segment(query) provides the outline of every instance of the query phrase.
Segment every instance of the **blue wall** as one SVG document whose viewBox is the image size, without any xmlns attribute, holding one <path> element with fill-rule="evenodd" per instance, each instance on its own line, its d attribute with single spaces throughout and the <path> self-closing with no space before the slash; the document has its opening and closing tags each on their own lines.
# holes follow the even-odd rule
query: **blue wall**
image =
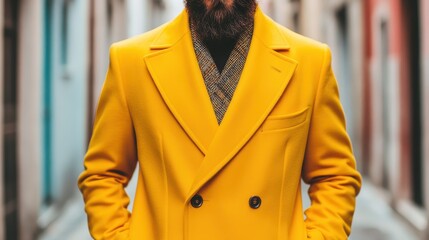
<svg viewBox="0 0 429 240">
<path fill-rule="evenodd" d="M 50 109 L 44 125 L 44 173 L 44 194 L 50 194 L 54 202 L 59 203 L 63 202 L 76 191 L 76 179 L 82 168 L 82 162 L 86 146 L 86 134 L 87 84 L 88 66 L 87 62 L 88 54 L 88 0 L 63 1 L 47 1 L 46 4 L 51 4 L 50 8 L 51 12 L 44 13 L 51 18 L 49 22 L 50 31 L 46 27 L 45 32 L 46 36 L 45 43 L 49 45 L 45 51 L 49 56 L 45 56 L 45 71 L 49 73 L 45 76 L 44 89 L 44 101 L 45 109 Z"/>
</svg>

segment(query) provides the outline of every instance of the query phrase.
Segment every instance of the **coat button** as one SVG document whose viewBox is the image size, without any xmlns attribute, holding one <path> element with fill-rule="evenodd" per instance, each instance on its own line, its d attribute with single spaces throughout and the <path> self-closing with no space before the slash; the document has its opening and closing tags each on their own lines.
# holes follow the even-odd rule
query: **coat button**
<svg viewBox="0 0 429 240">
<path fill-rule="evenodd" d="M 252 196 L 249 200 L 249 205 L 252 209 L 256 209 L 260 207 L 261 205 L 261 198 L 258 196 Z"/>
<path fill-rule="evenodd" d="M 198 208 L 202 206 L 203 202 L 203 197 L 202 199 L 201 195 L 197 194 L 196 195 L 192 197 L 191 201 L 190 201 L 192 206 L 195 208 Z"/>
</svg>

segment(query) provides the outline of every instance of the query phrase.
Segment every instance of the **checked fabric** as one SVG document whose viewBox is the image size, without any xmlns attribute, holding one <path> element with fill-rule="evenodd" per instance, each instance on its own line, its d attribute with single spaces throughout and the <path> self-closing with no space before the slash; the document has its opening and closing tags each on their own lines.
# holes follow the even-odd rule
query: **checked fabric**
<svg viewBox="0 0 429 240">
<path fill-rule="evenodd" d="M 228 59 L 221 73 L 219 71 L 208 49 L 203 42 L 198 36 L 192 24 L 190 24 L 192 39 L 194 48 L 201 72 L 209 95 L 211 100 L 218 124 L 220 124 L 227 110 L 239 81 L 248 53 L 253 33 L 253 25 L 248 27 L 240 36 Z"/>
</svg>

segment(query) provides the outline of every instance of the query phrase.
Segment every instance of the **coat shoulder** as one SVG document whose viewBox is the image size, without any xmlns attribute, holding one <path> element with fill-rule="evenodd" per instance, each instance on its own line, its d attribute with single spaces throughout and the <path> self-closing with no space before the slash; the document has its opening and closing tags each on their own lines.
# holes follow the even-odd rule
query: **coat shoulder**
<svg viewBox="0 0 429 240">
<path fill-rule="evenodd" d="M 312 55 L 317 54 L 321 54 L 323 55 L 329 48 L 326 44 L 313 39 L 302 35 L 293 31 L 292 30 L 281 25 L 277 23 L 275 23 L 277 27 L 283 36 L 285 40 L 289 43 L 292 49 L 298 50 L 298 52 L 306 52 L 311 51 Z"/>
<path fill-rule="evenodd" d="M 111 45 L 111 49 L 114 49 L 122 53 L 129 54 L 136 54 L 143 57 L 150 53 L 150 46 L 166 28 L 169 23 L 166 23 L 162 25 L 144 33 L 135 36 L 121 41 L 116 42 Z"/>
</svg>

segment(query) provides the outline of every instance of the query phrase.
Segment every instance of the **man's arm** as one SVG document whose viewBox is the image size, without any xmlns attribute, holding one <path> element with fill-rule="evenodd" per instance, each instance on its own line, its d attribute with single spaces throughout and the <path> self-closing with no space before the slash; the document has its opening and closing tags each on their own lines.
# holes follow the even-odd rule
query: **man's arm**
<svg viewBox="0 0 429 240">
<path fill-rule="evenodd" d="M 352 219 L 355 207 L 355 199 L 361 187 L 361 176 L 357 171 L 350 140 L 346 132 L 344 115 L 339 97 L 337 84 L 331 68 L 331 55 L 329 50 L 326 46 L 325 53 L 324 62 L 322 66 L 311 122 L 305 160 L 303 168 L 303 178 L 306 183 L 311 184 L 308 192 L 311 200 L 311 206 L 306 211 L 306 224 L 308 232 L 308 238 L 314 240 L 328 239 L 331 240 L 346 240 L 350 232 Z"/>
<path fill-rule="evenodd" d="M 116 53 L 116 49 L 113 45 L 110 51 L 110 64 L 99 102 L 92 136 L 87 153 L 84 160 L 84 165 L 85 169 L 78 179 L 78 185 L 83 195 L 85 203 L 85 210 L 88 216 L 88 221 L 90 232 L 94 239 L 121 239 L 126 237 L 128 233 L 130 214 L 127 208 L 129 202 L 129 198 L 124 190 L 130 179 L 135 168 L 137 160 L 136 153 L 136 143 L 134 131 L 125 95 Z"/>
</svg>

